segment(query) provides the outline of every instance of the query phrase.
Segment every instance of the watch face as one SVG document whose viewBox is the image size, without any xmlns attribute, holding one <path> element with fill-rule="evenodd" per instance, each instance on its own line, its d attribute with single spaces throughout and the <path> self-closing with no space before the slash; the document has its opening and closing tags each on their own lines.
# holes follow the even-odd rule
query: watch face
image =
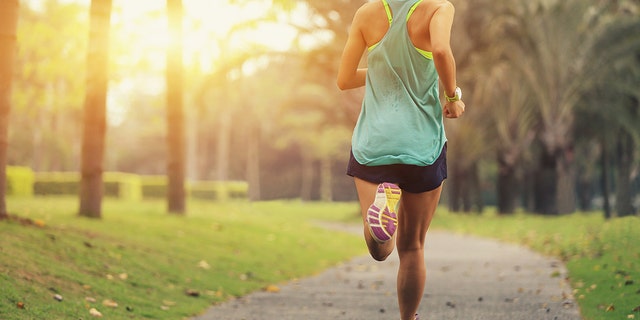
<svg viewBox="0 0 640 320">
<path fill-rule="evenodd" d="M 455 97 L 459 98 L 457 99 L 462 99 L 462 92 L 460 88 L 458 87 L 456 87 L 455 92 Z"/>
</svg>

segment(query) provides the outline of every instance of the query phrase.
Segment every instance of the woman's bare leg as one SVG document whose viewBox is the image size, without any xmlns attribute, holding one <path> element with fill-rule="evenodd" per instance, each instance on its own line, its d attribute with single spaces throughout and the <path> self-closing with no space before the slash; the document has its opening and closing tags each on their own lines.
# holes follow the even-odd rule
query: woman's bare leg
<svg viewBox="0 0 640 320">
<path fill-rule="evenodd" d="M 378 184 L 372 183 L 358 178 L 354 178 L 360 204 L 362 218 L 363 220 L 364 238 L 371 256 L 378 261 L 384 261 L 392 252 L 395 246 L 395 237 L 383 244 L 377 242 L 372 236 L 366 222 L 366 218 L 367 212 L 372 203 L 374 202 Z"/>
<path fill-rule="evenodd" d="M 442 186 L 432 191 L 417 194 L 413 193 L 403 192 L 400 202 L 400 207 L 398 215 L 398 227 L 396 233 L 396 242 L 400 263 L 397 278 L 397 289 L 400 313 L 403 320 L 413 320 L 419 306 L 424 291 L 426 280 L 426 269 L 424 255 L 424 247 L 426 234 L 439 202 Z"/>
</svg>

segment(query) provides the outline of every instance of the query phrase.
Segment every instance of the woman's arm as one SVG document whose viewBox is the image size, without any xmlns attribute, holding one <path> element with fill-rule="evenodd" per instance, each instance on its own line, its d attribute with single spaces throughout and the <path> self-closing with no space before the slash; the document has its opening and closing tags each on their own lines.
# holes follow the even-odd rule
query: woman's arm
<svg viewBox="0 0 640 320">
<path fill-rule="evenodd" d="M 429 27 L 432 44 L 433 57 L 435 66 L 441 80 L 444 86 L 444 90 L 447 96 L 453 96 L 456 86 L 456 71 L 455 60 L 450 45 L 450 37 L 454 14 L 455 10 L 452 4 L 447 2 L 436 11 L 432 17 Z"/>
<path fill-rule="evenodd" d="M 367 68 L 358 68 L 361 59 L 366 48 L 366 44 L 360 28 L 361 24 L 361 9 L 355 14 L 343 52 L 338 72 L 337 81 L 337 86 L 342 90 L 352 89 L 364 86 L 365 83 Z"/>
<path fill-rule="evenodd" d="M 451 49 L 450 42 L 451 32 L 455 10 L 451 2 L 447 2 L 443 5 L 433 14 L 429 27 L 432 44 L 432 50 L 435 67 L 442 82 L 444 87 L 444 94 L 449 97 L 453 96 L 457 86 L 456 81 L 456 69 L 455 60 Z M 465 105 L 460 99 L 459 101 L 447 102 L 444 107 L 444 115 L 448 118 L 458 118 L 464 113 Z"/>
</svg>

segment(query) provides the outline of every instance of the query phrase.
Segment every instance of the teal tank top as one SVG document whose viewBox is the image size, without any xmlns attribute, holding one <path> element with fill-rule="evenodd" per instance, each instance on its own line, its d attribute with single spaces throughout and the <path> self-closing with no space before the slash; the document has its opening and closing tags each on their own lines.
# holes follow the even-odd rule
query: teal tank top
<svg viewBox="0 0 640 320">
<path fill-rule="evenodd" d="M 439 79 L 431 53 L 415 47 L 409 37 L 407 26 L 407 22 L 413 11 L 422 0 L 382 0 L 386 8 L 390 26 L 387 33 L 380 42 L 368 48 L 368 67 L 364 97 L 361 111 L 352 136 L 352 151 L 355 158 L 360 164 L 371 166 L 394 164 L 404 164 L 424 166 L 433 164 L 440 154 L 446 141 L 438 84 Z M 406 17 L 403 19 L 394 19 L 394 17 Z"/>
</svg>

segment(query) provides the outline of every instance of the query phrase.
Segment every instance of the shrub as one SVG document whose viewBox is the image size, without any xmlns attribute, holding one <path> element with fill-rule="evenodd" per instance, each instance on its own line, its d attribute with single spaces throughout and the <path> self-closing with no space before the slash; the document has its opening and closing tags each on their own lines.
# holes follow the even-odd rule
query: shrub
<svg viewBox="0 0 640 320">
<path fill-rule="evenodd" d="M 33 194 L 33 185 L 35 178 L 35 174 L 30 168 L 26 167 L 11 166 L 7 166 L 6 168 L 7 180 L 7 195 L 32 196 Z"/>
<path fill-rule="evenodd" d="M 248 184 L 244 181 L 198 181 L 190 184 L 189 193 L 191 197 L 199 199 L 214 200 L 225 201 L 231 199 L 248 199 Z"/>
<path fill-rule="evenodd" d="M 80 188 L 80 174 L 75 172 L 48 172 L 44 173 L 37 173 L 33 188 L 35 195 L 78 195 Z M 103 188 L 104 196 L 109 197 L 113 197 L 131 200 L 140 200 L 142 197 L 140 183 L 140 176 L 133 174 L 115 172 L 106 172 L 103 176 Z"/>
<path fill-rule="evenodd" d="M 141 192 L 143 198 L 162 198 L 166 197 L 167 189 L 167 185 L 168 181 L 166 176 L 141 176 Z"/>
<path fill-rule="evenodd" d="M 111 196 L 129 200 L 141 200 L 142 198 L 141 179 L 139 175 L 126 173 L 114 172 L 107 172 L 104 176 L 104 192 L 105 196 Z"/>
<path fill-rule="evenodd" d="M 40 173 L 36 173 L 33 188 L 34 194 L 39 195 L 77 195 L 79 192 L 79 187 L 80 175 L 76 172 L 44 172 Z"/>
</svg>

